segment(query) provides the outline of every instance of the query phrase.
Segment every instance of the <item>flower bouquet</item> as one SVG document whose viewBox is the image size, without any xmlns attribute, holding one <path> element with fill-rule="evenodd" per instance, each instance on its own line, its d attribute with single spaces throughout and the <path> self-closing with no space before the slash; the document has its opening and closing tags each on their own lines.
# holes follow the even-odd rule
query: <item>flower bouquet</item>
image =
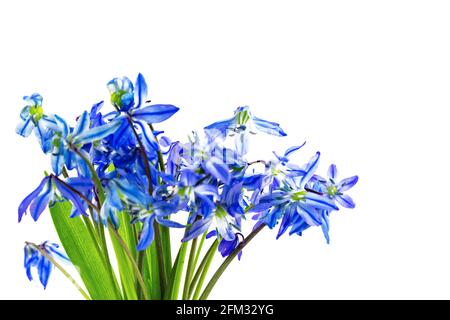
<svg viewBox="0 0 450 320">
<path fill-rule="evenodd" d="M 244 248 L 263 228 L 276 229 L 276 239 L 285 234 L 300 235 L 310 226 L 321 226 L 325 238 L 329 243 L 329 215 L 340 207 L 354 208 L 354 202 L 345 192 L 358 183 L 357 175 L 338 182 L 336 165 L 330 165 L 326 179 L 316 174 L 320 156 L 318 151 L 304 166 L 293 163 L 289 158 L 304 145 L 294 146 L 268 160 L 247 160 L 249 136 L 260 132 L 276 136 L 287 135 L 278 124 L 255 117 L 246 106 L 237 108 L 231 118 L 206 126 L 203 133 L 192 133 L 186 142 L 174 141 L 155 127 L 177 113 L 180 108 L 169 104 L 151 104 L 147 97 L 147 84 L 140 73 L 134 84 L 126 77 L 113 79 L 107 84 L 110 94 L 110 109 L 102 113 L 103 102 L 95 103 L 90 110 L 80 113 L 73 127 L 58 115 L 44 113 L 42 106 L 42 97 L 38 94 L 24 97 L 26 105 L 20 114 L 21 121 L 15 131 L 26 138 L 33 130 L 43 152 L 51 157 L 51 172 L 46 172 L 38 187 L 23 200 L 18 209 L 19 222 L 28 213 L 36 222 L 47 206 L 62 246 L 48 241 L 38 244 L 26 241 L 24 263 L 27 276 L 31 280 L 37 275 L 45 289 L 54 267 L 63 273 L 86 299 L 207 299 L 222 274 L 236 257 L 240 259 Z M 175 245 L 171 240 L 171 228 L 183 229 L 183 238 Z M 219 268 L 208 276 L 211 263 L 218 254 L 224 259 Z M 76 281 L 66 269 L 67 262 L 75 266 L 83 285 Z M 253 230 L 245 236 L 240 229 L 244 223 L 253 224 Z M 178 252 L 172 258 L 172 245 Z"/>
</svg>

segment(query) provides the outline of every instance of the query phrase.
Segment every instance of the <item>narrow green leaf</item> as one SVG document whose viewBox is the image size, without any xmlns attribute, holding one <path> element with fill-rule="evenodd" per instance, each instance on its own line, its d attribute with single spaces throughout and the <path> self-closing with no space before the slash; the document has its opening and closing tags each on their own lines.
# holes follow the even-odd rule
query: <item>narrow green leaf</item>
<svg viewBox="0 0 450 320">
<path fill-rule="evenodd" d="M 180 249 L 176 259 L 176 261 L 173 268 L 173 276 L 171 276 L 171 286 L 168 286 L 168 291 L 170 292 L 170 296 L 167 296 L 172 300 L 176 300 L 178 299 L 179 289 L 181 285 L 184 264 L 187 250 L 188 246 L 188 242 L 183 242 L 180 247 Z"/>
<path fill-rule="evenodd" d="M 50 209 L 52 219 L 61 242 L 67 254 L 77 269 L 92 299 L 99 300 L 109 300 L 122 299 L 118 291 L 118 285 L 115 279 L 111 278 L 103 258 L 94 244 L 86 226 L 81 218 L 70 218 L 71 204 L 67 202 L 56 202 Z"/>
<path fill-rule="evenodd" d="M 138 300 L 137 289 L 136 285 L 137 283 L 135 273 L 132 264 L 127 256 L 123 250 L 117 239 L 112 235 L 110 235 L 111 240 L 115 252 L 119 270 L 121 283 L 124 294 L 128 300 Z M 136 258 L 136 246 L 134 238 L 133 232 L 128 215 L 124 213 L 119 213 L 120 221 L 120 227 L 118 230 L 119 235 L 120 235 L 129 249 L 133 256 L 133 258 Z"/>
</svg>

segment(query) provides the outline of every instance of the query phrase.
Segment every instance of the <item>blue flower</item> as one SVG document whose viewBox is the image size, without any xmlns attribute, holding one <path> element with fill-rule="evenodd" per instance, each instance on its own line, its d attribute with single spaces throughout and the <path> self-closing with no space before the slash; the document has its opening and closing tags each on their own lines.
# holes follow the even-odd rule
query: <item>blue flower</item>
<svg viewBox="0 0 450 320">
<path fill-rule="evenodd" d="M 282 129 L 278 123 L 267 121 L 252 115 L 248 106 L 241 106 L 236 109 L 232 118 L 213 123 L 204 128 L 208 133 L 211 141 L 219 137 L 224 138 L 228 135 L 232 136 L 237 134 L 235 141 L 236 151 L 241 155 L 247 154 L 248 149 L 248 145 L 247 141 L 249 133 L 254 134 L 259 131 L 276 136 L 286 136 L 286 133 Z"/>
<path fill-rule="evenodd" d="M 237 233 L 233 240 L 229 241 L 223 238 L 220 241 L 218 248 L 218 250 L 224 258 L 230 255 L 238 246 L 241 242 L 239 237 L 243 238 L 243 234 Z M 214 236 L 218 236 L 216 230 L 213 230 L 206 235 L 206 239 L 208 239 Z M 237 254 L 238 260 L 241 260 L 242 254 L 242 250 Z"/>
<path fill-rule="evenodd" d="M 313 156 L 305 167 L 305 174 L 301 177 L 284 180 L 284 187 L 267 195 L 261 197 L 258 204 L 251 208 L 250 211 L 260 213 L 259 219 L 273 229 L 281 218 L 280 226 L 277 238 L 281 236 L 290 226 L 291 228 L 291 234 L 294 233 L 301 235 L 301 232 L 310 226 L 318 226 L 323 223 L 323 219 L 321 215 L 321 210 L 339 210 L 332 199 L 320 194 L 306 188 L 307 184 L 313 176 L 319 162 L 320 154 L 318 151 L 315 156 Z"/>
<path fill-rule="evenodd" d="M 48 282 L 53 266 L 51 261 L 43 254 L 36 248 L 34 244 L 26 243 L 24 250 L 24 266 L 26 270 L 26 274 L 29 280 L 33 281 L 32 268 L 36 268 L 41 283 L 45 289 L 47 286 Z M 39 249 L 45 252 L 49 256 L 56 260 L 60 260 L 70 262 L 69 258 L 65 254 L 59 250 L 59 246 L 60 245 L 46 241 L 39 245 Z"/>
<path fill-rule="evenodd" d="M 352 188 L 358 181 L 358 176 L 354 176 L 344 179 L 339 182 L 336 182 L 337 177 L 338 173 L 336 165 L 332 164 L 328 170 L 328 180 L 323 185 L 323 191 L 330 199 L 334 199 L 343 207 L 352 209 L 356 206 L 352 198 L 346 194 L 343 193 Z"/>
<path fill-rule="evenodd" d="M 58 200 L 55 190 L 59 191 L 61 197 L 71 202 L 77 210 L 78 214 L 82 214 L 87 215 L 86 210 L 86 205 L 80 197 L 74 190 L 76 190 L 81 193 L 87 189 L 91 189 L 93 185 L 90 179 L 80 178 L 70 178 L 64 183 L 53 175 L 51 175 L 44 178 L 36 189 L 27 196 L 21 203 L 18 210 L 18 220 L 20 222 L 25 214 L 29 211 L 33 219 L 37 221 L 42 213 L 48 205 Z"/>
<path fill-rule="evenodd" d="M 28 137 L 33 130 L 37 138 L 44 153 L 50 152 L 51 146 L 51 139 L 53 135 L 51 128 L 54 128 L 56 124 L 52 117 L 44 114 L 42 104 L 43 99 L 41 95 L 37 93 L 35 93 L 30 96 L 26 96 L 23 98 L 27 104 L 22 110 L 20 114 L 21 121 L 16 128 L 16 133 L 24 137 Z"/>
<path fill-rule="evenodd" d="M 142 74 L 139 73 L 134 86 L 130 80 L 126 77 L 120 78 L 115 78 L 110 81 L 107 86 L 111 94 L 111 102 L 118 111 L 122 112 L 124 116 L 130 119 L 134 126 L 141 135 L 141 139 L 147 151 L 150 151 L 151 149 L 158 150 L 159 146 L 156 140 L 154 132 L 148 127 L 148 124 L 160 123 L 166 120 L 175 114 L 180 108 L 170 104 L 163 104 L 145 105 L 147 102 L 147 96 L 148 90 L 146 82 Z M 130 122 L 125 121 L 116 132 L 113 142 L 113 146 L 121 146 L 124 142 L 134 139 L 130 126 Z"/>
<path fill-rule="evenodd" d="M 69 169 L 74 167 L 74 163 L 80 167 L 85 167 L 87 163 L 74 151 L 85 152 L 80 149 L 86 145 L 96 141 L 101 140 L 115 132 L 117 128 L 119 128 L 124 119 L 116 119 L 108 123 L 96 127 L 90 128 L 90 119 L 89 114 L 86 110 L 78 119 L 75 128 L 70 128 L 66 121 L 62 118 L 56 115 L 54 116 L 57 126 L 57 131 L 53 139 L 52 144 L 53 146 L 51 160 L 53 172 L 58 176 L 62 173 L 63 166 L 66 165 Z M 85 174 L 88 175 L 88 170 L 85 168 Z"/>
</svg>

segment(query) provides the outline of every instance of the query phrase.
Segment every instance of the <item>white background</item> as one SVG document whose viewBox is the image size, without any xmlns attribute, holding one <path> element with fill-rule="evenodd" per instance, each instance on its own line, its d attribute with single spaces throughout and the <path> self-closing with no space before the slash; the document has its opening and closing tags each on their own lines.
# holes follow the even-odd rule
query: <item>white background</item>
<svg viewBox="0 0 450 320">
<path fill-rule="evenodd" d="M 0 298 L 51 299 L 81 298 L 64 277 L 55 272 L 46 291 L 28 282 L 22 267 L 23 241 L 58 240 L 47 213 L 35 224 L 29 216 L 17 225 L 17 205 L 38 184 L 49 164 L 33 138 L 27 140 L 15 135 L 14 131 L 23 102 L 21 97 L 36 92 L 43 94 L 45 111 L 72 119 L 95 102 L 109 97 L 105 85 L 112 77 L 126 75 L 134 79 L 139 71 L 146 75 L 151 99 L 158 103 L 172 103 L 181 107 L 180 112 L 157 129 L 164 129 L 176 138 L 183 139 L 190 130 L 230 116 L 238 105 L 249 105 L 257 116 L 281 123 L 288 136 L 284 138 L 257 137 L 253 147 L 266 155 L 306 140 L 309 144 L 295 157 L 302 163 L 318 150 L 322 152 L 320 172 L 324 173 L 331 162 L 337 163 L 342 178 L 358 173 L 360 181 L 350 193 L 357 204 L 356 210 L 344 210 L 332 216 L 331 245 L 326 245 L 319 228 L 307 230 L 303 237 L 284 237 L 275 242 L 275 231 L 265 230 L 244 252 L 243 261 L 233 264 L 220 281 L 211 298 L 223 299 L 258 298 L 274 299 L 347 298 L 450 298 L 449 171 L 448 111 L 450 100 L 450 4 L 446 1 L 187 1 L 181 2 L 111 1 L 3 1 L 0 5 L 0 41 L 1 143 Z"/>
</svg>

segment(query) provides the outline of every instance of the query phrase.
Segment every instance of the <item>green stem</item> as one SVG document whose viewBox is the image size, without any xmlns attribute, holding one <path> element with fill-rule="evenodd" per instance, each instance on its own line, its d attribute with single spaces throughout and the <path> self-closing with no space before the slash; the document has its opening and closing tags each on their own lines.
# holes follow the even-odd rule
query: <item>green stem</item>
<svg viewBox="0 0 450 320">
<path fill-rule="evenodd" d="M 163 247 L 160 230 L 159 224 L 158 224 L 155 219 L 154 224 L 154 230 L 155 236 L 154 240 L 156 245 L 157 256 L 159 271 L 160 284 L 161 292 L 161 296 L 164 297 L 165 291 L 167 287 L 167 276 L 165 266 L 165 262 L 163 258 Z"/>
<path fill-rule="evenodd" d="M 201 264 L 198 269 L 193 281 L 192 282 L 191 291 L 190 289 L 191 293 L 194 285 L 197 280 L 195 279 L 199 279 L 194 293 L 193 300 L 197 300 L 200 294 L 201 289 L 205 280 L 207 273 L 212 262 L 214 256 L 220 242 L 216 239 L 206 254 Z"/>
<path fill-rule="evenodd" d="M 114 236 L 124 251 L 128 258 L 136 274 L 136 277 L 141 289 L 141 291 L 145 300 L 148 300 L 147 289 L 140 270 L 133 257 L 133 256 L 126 245 L 124 241 L 120 235 L 110 222 L 108 222 L 108 228 L 109 230 Z"/>
<path fill-rule="evenodd" d="M 170 281 L 170 285 L 167 290 L 165 297 L 165 299 L 176 300 L 178 299 L 179 289 L 181 284 L 181 280 L 183 272 L 183 270 L 188 243 L 184 241 L 180 246 L 180 248 L 176 258 L 171 277 Z"/>
<path fill-rule="evenodd" d="M 246 237 L 224 261 L 211 278 L 205 289 L 200 297 L 200 300 L 206 300 L 217 282 L 223 273 L 229 265 L 238 254 L 265 226 L 265 224 L 261 224 Z"/>
<path fill-rule="evenodd" d="M 197 242 L 198 238 L 196 236 L 196 238 L 192 240 L 188 263 L 185 277 L 184 288 L 182 297 L 183 301 L 188 299 L 190 283 L 193 275 L 194 269 L 194 264 L 196 253 L 197 246 Z"/>
<path fill-rule="evenodd" d="M 145 252 L 146 254 L 145 250 L 141 250 L 143 251 L 139 251 L 137 258 L 137 268 L 138 272 L 142 275 L 144 270 Z M 140 300 L 146 293 L 146 291 L 142 285 L 141 284 L 138 292 L 138 296 Z"/>
<path fill-rule="evenodd" d="M 46 258 L 61 272 L 64 276 L 72 282 L 72 283 L 78 290 L 83 296 L 86 300 L 91 300 L 90 296 L 84 291 L 84 290 L 73 278 L 59 263 L 54 260 L 52 256 L 51 256 L 44 250 L 39 246 L 33 243 L 27 242 L 25 244 L 30 245 L 36 249 Z"/>
<path fill-rule="evenodd" d="M 164 256 L 163 256 L 165 267 L 165 271 L 167 275 L 170 274 L 172 266 L 172 256 L 171 247 L 170 232 L 169 228 L 162 226 L 161 228 L 161 232 L 163 244 L 163 248 Z M 163 156 L 161 152 L 159 141 L 157 137 L 155 137 L 155 139 L 158 145 L 157 155 L 160 172 L 165 172 L 166 169 Z M 152 132 L 154 131 L 152 124 L 149 124 L 149 127 Z"/>
<path fill-rule="evenodd" d="M 201 251 L 203 247 L 204 242 L 206 238 L 207 232 L 205 232 L 202 236 L 200 243 L 197 250 L 193 266 L 194 270 L 197 265 L 199 257 L 201 253 Z"/>
</svg>

